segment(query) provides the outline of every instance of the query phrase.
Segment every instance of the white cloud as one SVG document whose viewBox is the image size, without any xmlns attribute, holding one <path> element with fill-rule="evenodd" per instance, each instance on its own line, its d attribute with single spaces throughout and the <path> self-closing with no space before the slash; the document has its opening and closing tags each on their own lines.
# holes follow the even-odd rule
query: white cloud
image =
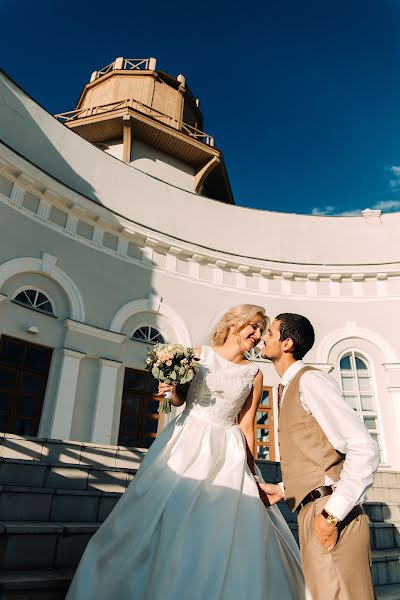
<svg viewBox="0 0 400 600">
<path fill-rule="evenodd" d="M 336 216 L 359 216 L 361 213 L 361 209 L 352 209 L 354 210 L 350 210 L 339 213 L 336 213 Z"/>
<path fill-rule="evenodd" d="M 400 200 L 385 200 L 377 202 L 372 208 L 377 209 L 385 211 L 393 211 L 400 210 Z"/>
<path fill-rule="evenodd" d="M 312 209 L 312 215 L 319 216 L 331 215 L 335 214 L 335 207 L 333 206 L 327 206 L 320 208 L 321 207 L 316 207 Z"/>
<path fill-rule="evenodd" d="M 396 192 L 400 190 L 400 165 L 393 165 L 389 167 L 388 166 L 387 170 L 391 171 L 392 177 L 389 181 L 389 186 L 392 192 Z"/>
</svg>

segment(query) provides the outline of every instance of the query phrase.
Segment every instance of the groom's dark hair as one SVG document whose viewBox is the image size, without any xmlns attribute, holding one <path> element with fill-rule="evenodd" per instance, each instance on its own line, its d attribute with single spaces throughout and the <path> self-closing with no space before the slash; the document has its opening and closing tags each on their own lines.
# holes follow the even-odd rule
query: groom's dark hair
<svg viewBox="0 0 400 600">
<path fill-rule="evenodd" d="M 293 340 L 293 349 L 292 353 L 295 359 L 300 361 L 312 347 L 315 340 L 315 335 L 313 327 L 310 321 L 304 316 L 292 313 L 282 313 L 275 317 L 275 321 L 279 321 L 280 329 L 280 340 L 283 341 L 289 338 Z"/>
</svg>

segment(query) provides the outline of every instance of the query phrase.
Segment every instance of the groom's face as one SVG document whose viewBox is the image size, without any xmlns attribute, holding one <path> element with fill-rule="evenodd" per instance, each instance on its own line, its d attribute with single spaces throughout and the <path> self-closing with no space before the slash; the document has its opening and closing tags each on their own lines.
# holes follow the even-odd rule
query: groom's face
<svg viewBox="0 0 400 600">
<path fill-rule="evenodd" d="M 264 342 L 264 347 L 262 351 L 262 357 L 274 361 L 279 360 L 283 353 L 282 345 L 282 341 L 280 339 L 280 321 L 274 320 L 262 338 Z"/>
</svg>

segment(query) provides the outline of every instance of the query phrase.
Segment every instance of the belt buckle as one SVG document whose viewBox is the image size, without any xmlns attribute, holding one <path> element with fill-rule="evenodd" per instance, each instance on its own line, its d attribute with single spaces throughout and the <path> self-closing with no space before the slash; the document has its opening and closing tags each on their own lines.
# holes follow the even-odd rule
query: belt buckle
<svg viewBox="0 0 400 600">
<path fill-rule="evenodd" d="M 318 490 L 312 490 L 311 495 L 312 499 L 315 500 L 320 498 L 321 496 L 321 492 Z"/>
</svg>

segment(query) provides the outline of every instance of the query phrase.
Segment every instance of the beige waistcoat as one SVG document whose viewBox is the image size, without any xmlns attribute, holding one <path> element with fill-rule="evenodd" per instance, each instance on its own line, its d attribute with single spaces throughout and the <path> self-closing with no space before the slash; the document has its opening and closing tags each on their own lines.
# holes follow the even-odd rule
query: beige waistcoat
<svg viewBox="0 0 400 600">
<path fill-rule="evenodd" d="M 305 496 L 314 489 L 325 484 L 325 475 L 338 482 L 343 466 L 345 456 L 337 452 L 328 440 L 315 418 L 305 411 L 300 401 L 300 378 L 307 370 L 315 370 L 311 367 L 305 367 L 294 377 L 287 387 L 279 418 L 278 426 L 282 473 L 286 499 L 290 509 L 294 512 Z"/>
</svg>

